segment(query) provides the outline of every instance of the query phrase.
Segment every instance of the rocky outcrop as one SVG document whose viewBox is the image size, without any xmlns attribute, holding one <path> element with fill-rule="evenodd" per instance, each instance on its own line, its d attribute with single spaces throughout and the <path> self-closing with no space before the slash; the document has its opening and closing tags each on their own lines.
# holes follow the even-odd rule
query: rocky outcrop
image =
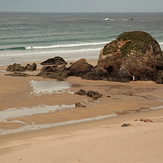
<svg viewBox="0 0 163 163">
<path fill-rule="evenodd" d="M 93 66 L 87 63 L 85 59 L 81 59 L 73 63 L 67 68 L 65 64 L 59 65 L 48 66 L 44 66 L 41 70 L 41 72 L 37 75 L 39 76 L 51 78 L 62 80 L 66 79 L 69 76 L 78 76 L 82 77 L 93 69 Z"/>
<path fill-rule="evenodd" d="M 163 57 L 163 53 L 160 48 L 159 44 L 157 42 L 152 36 L 147 33 L 139 31 L 135 31 L 131 32 L 126 32 L 119 35 L 117 39 L 113 41 L 106 45 L 105 46 L 101 51 L 97 67 L 98 71 L 99 69 L 103 75 L 109 78 L 114 79 L 117 81 L 126 81 L 131 80 L 134 75 L 136 80 L 156 80 L 157 78 L 157 74 L 158 70 L 157 69 L 162 67 L 161 65 Z M 161 63 L 158 64 L 159 60 Z"/>
<path fill-rule="evenodd" d="M 48 59 L 40 64 L 43 65 L 54 65 L 56 66 L 61 65 L 66 65 L 67 63 L 64 59 L 58 56 L 53 58 Z"/>
<path fill-rule="evenodd" d="M 13 65 L 9 65 L 6 70 L 6 71 L 17 72 L 23 72 L 27 70 L 28 71 L 32 71 L 36 70 L 37 66 L 36 63 L 30 64 L 32 65 L 28 64 L 25 66 L 21 66 L 20 64 L 14 63 Z"/>
<path fill-rule="evenodd" d="M 21 64 L 18 64 L 14 63 L 13 65 L 9 65 L 6 70 L 7 71 L 15 72 L 16 71 L 22 72 L 25 71 L 25 67 L 20 65 Z"/>
<path fill-rule="evenodd" d="M 25 70 L 29 71 L 33 71 L 37 69 L 37 67 L 36 63 L 32 63 L 34 64 L 29 65 L 31 64 L 27 64 L 25 67 Z"/>
<path fill-rule="evenodd" d="M 68 74 L 67 69 L 65 65 L 61 65 L 63 66 L 44 66 L 41 70 L 41 72 L 36 76 L 41 76 L 45 78 L 50 78 L 54 79 L 63 80 L 67 78 L 68 76 Z"/>
<path fill-rule="evenodd" d="M 86 61 L 87 60 L 83 58 L 75 62 L 68 68 L 69 74 L 71 76 L 81 76 L 81 77 L 86 73 L 90 72 L 93 68 L 94 67 L 86 62 Z"/>
</svg>

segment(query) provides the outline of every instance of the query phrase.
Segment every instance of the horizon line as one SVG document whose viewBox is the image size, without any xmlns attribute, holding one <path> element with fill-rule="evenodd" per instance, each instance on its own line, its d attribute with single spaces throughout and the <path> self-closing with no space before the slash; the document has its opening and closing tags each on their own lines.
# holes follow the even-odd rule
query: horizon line
<svg viewBox="0 0 163 163">
<path fill-rule="evenodd" d="M 160 12 L 156 11 L 158 12 L 154 11 L 140 11 L 142 12 L 138 11 L 132 12 L 129 11 L 125 12 L 127 11 L 123 12 L 125 11 L 117 12 L 78 12 L 74 11 L 70 12 L 69 11 L 65 12 L 59 11 L 56 12 L 52 11 L 54 12 L 42 11 L 0 11 L 0 13 L 91 13 L 89 14 L 94 13 L 100 13 L 98 14 L 103 13 L 163 13 L 163 12 Z"/>
</svg>

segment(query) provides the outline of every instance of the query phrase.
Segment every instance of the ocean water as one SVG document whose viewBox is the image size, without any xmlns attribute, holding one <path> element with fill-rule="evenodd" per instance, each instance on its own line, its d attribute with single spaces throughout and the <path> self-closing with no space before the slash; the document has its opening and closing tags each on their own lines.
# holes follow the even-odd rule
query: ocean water
<svg viewBox="0 0 163 163">
<path fill-rule="evenodd" d="M 159 43 L 163 50 L 163 13 L 0 13 L 0 65 L 12 63 L 18 63 L 24 61 L 40 61 L 46 59 L 50 57 L 60 56 L 67 60 L 75 60 L 83 57 L 87 59 L 96 59 L 99 57 L 100 51 L 104 46 L 107 43 L 115 39 L 120 34 L 127 31 L 133 31 L 138 30 L 147 32 L 151 34 Z M 131 17 L 134 20 L 130 20 Z M 107 20 L 108 17 L 110 21 Z"/>
</svg>

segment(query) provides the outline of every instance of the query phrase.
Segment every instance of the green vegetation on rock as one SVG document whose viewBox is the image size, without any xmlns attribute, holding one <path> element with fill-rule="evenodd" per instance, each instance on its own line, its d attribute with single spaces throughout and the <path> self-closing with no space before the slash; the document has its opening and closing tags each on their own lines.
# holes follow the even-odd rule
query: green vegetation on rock
<svg viewBox="0 0 163 163">
<path fill-rule="evenodd" d="M 150 43 L 151 41 L 155 41 L 155 39 L 149 34 L 145 32 L 141 31 L 135 31 L 131 32 L 125 32 L 119 35 L 117 39 L 118 41 L 123 40 L 123 41 L 130 40 L 137 41 L 141 41 L 146 43 Z"/>
<path fill-rule="evenodd" d="M 113 55 L 116 53 L 122 54 L 121 55 L 121 57 L 127 57 L 133 55 L 137 55 L 142 56 L 146 54 L 146 52 L 153 50 L 151 48 L 153 45 L 154 44 L 158 42 L 149 34 L 145 32 L 139 31 L 134 31 L 132 32 L 125 32 L 119 35 L 117 39 L 106 45 L 105 46 L 103 50 L 103 55 L 105 55 L 109 54 Z"/>
</svg>

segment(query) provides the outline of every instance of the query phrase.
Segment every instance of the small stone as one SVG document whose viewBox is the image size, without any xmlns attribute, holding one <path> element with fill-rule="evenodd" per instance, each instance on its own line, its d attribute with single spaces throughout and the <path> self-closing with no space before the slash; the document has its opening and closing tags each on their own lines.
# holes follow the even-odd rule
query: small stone
<svg viewBox="0 0 163 163">
<path fill-rule="evenodd" d="M 102 97 L 102 94 L 98 93 L 100 92 L 90 90 L 88 91 L 87 92 L 87 96 L 90 97 L 91 97 L 95 100 L 97 100 L 97 99 Z"/>
<path fill-rule="evenodd" d="M 145 119 L 143 118 L 139 120 L 145 122 L 149 122 L 153 123 L 153 120 L 149 119 Z"/>
<path fill-rule="evenodd" d="M 74 93 L 75 94 L 82 95 L 86 95 L 87 93 L 85 90 L 81 89 L 79 91 Z"/>
<path fill-rule="evenodd" d="M 80 103 L 75 103 L 75 107 L 86 107 L 86 106 Z"/>
<path fill-rule="evenodd" d="M 129 123 L 125 123 L 120 126 L 122 127 L 126 127 L 133 126 Z"/>
</svg>

